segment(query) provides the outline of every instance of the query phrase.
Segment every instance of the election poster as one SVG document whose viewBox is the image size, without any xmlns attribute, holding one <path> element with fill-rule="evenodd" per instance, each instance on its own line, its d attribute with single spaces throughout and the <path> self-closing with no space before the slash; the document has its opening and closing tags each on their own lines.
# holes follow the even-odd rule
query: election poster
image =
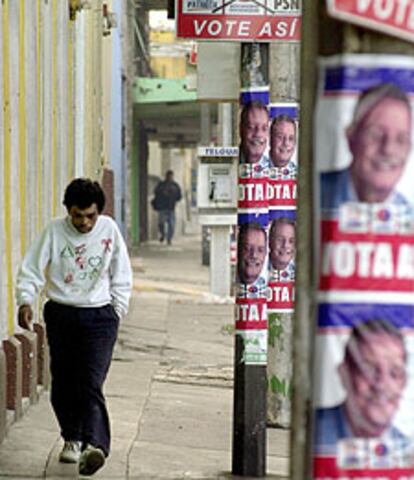
<svg viewBox="0 0 414 480">
<path fill-rule="evenodd" d="M 244 350 L 243 360 L 246 365 L 267 365 L 267 300 L 268 278 L 268 186 L 270 162 L 269 155 L 269 131 L 270 119 L 268 106 L 269 94 L 269 84 L 266 46 L 255 44 L 246 44 L 242 46 L 241 65 L 242 88 L 240 94 L 239 133 L 240 140 L 239 151 L 238 200 L 237 255 L 236 314 L 236 335 L 243 340 Z"/>
<path fill-rule="evenodd" d="M 270 104 L 269 109 L 271 121 L 270 126 L 269 156 L 271 164 L 269 171 L 268 193 L 269 217 L 269 313 L 293 313 L 294 307 L 294 283 L 295 279 L 296 225 L 297 179 L 298 164 L 297 159 L 298 129 L 298 115 L 299 111 L 297 103 L 282 103 L 280 104 Z"/>
<path fill-rule="evenodd" d="M 237 241 L 237 274 L 236 297 L 236 317 L 235 322 L 236 334 L 243 338 L 244 348 L 244 354 L 243 359 L 246 365 L 266 365 L 267 361 L 267 294 L 268 260 L 268 212 L 257 212 L 251 211 L 238 214 Z"/>
<path fill-rule="evenodd" d="M 250 330 L 250 341 L 254 330 L 267 330 L 267 317 L 276 329 L 276 323 L 292 322 L 295 297 L 295 279 L 297 171 L 298 109 L 297 103 L 265 104 L 257 100 L 242 104 L 240 116 L 239 181 L 238 220 L 238 276 L 236 324 L 236 331 Z M 261 345 L 265 336 L 263 331 L 259 333 L 261 341 L 256 343 Z M 255 274 L 247 276 L 248 270 Z M 249 342 L 249 348 L 255 344 Z M 259 358 L 256 354 L 250 358 Z"/>
<path fill-rule="evenodd" d="M 297 181 L 298 165 L 299 109 L 297 103 L 273 103 L 269 105 L 270 123 L 269 157 L 271 162 L 268 185 L 269 223 L 269 266 L 268 289 L 268 366 L 268 386 L 269 390 L 268 401 L 270 415 L 278 411 L 277 417 L 273 419 L 269 417 L 270 421 L 286 426 L 290 425 L 292 364 L 288 360 L 292 354 L 292 339 L 294 323 L 295 285 L 296 224 Z"/>
<path fill-rule="evenodd" d="M 296 42 L 300 40 L 301 20 L 301 0 L 177 0 L 176 4 L 177 32 L 177 37 L 207 40 L 234 41 L 260 41 L 267 42 L 271 41 Z"/>
<path fill-rule="evenodd" d="M 317 308 L 314 373 L 313 479 L 414 479 L 414 294 L 414 160 L 413 141 L 414 59 L 404 55 L 337 55 L 320 59 L 317 101 L 314 119 L 315 197 L 315 219 L 316 223 L 315 257 L 318 268 Z"/>
</svg>

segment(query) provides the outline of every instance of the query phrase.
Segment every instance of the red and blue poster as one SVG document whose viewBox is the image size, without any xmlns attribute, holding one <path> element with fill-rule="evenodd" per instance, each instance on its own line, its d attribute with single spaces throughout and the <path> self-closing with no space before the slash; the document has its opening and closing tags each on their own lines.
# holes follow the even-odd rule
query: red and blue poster
<svg viewBox="0 0 414 480">
<path fill-rule="evenodd" d="M 318 96 L 314 122 L 316 176 L 315 180 L 316 206 L 315 217 L 319 225 L 315 254 L 319 271 L 317 325 L 315 344 L 313 466 L 313 479 L 414 479 L 414 172 L 413 129 L 414 61 L 412 57 L 384 55 L 345 55 L 322 59 L 320 63 Z"/>
<path fill-rule="evenodd" d="M 299 132 L 298 125 L 298 103 L 280 103 L 270 105 L 269 109 L 271 119 L 270 128 L 269 157 L 271 161 L 268 186 L 269 220 L 269 313 L 293 313 L 294 308 L 295 282 L 296 223 L 297 183 L 297 149 Z"/>
</svg>

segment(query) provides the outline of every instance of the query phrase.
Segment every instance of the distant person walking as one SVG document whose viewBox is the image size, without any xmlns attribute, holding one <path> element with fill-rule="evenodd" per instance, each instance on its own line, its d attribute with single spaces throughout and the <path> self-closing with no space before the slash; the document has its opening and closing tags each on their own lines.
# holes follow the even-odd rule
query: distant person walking
<svg viewBox="0 0 414 480">
<path fill-rule="evenodd" d="M 182 197 L 181 190 L 178 184 L 174 180 L 174 174 L 172 170 L 168 170 L 166 173 L 165 180 L 159 182 L 154 191 L 155 197 L 153 203 L 154 208 L 159 212 L 158 226 L 160 235 L 159 240 L 162 243 L 166 237 L 168 245 L 170 245 L 174 234 L 175 226 L 175 205 Z M 167 232 L 165 236 L 165 224 L 167 224 Z"/>
<path fill-rule="evenodd" d="M 43 310 L 50 350 L 51 384 L 51 402 L 59 424 L 64 446 L 58 461 L 66 463 L 79 463 L 79 474 L 91 475 L 103 466 L 110 449 L 110 422 L 103 391 L 103 386 L 110 364 L 120 319 L 127 313 L 132 286 L 132 273 L 126 245 L 116 224 L 110 217 L 102 214 L 105 202 L 104 192 L 99 184 L 88 179 L 79 178 L 73 180 L 66 188 L 63 202 L 67 210 L 67 217 L 53 220 L 39 235 L 25 256 L 17 276 L 16 293 L 18 307 L 18 323 L 22 328 L 30 329 L 36 297 L 43 289 L 47 300 Z"/>
</svg>

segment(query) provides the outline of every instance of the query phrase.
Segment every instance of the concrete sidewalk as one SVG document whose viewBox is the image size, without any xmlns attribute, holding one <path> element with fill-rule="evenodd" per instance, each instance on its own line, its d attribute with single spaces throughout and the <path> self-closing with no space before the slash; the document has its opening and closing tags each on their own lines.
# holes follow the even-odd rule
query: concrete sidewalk
<svg viewBox="0 0 414 480">
<path fill-rule="evenodd" d="M 208 479 L 233 478 L 230 473 L 231 468 L 233 341 L 233 306 L 230 301 L 219 300 L 208 293 L 208 268 L 201 266 L 200 238 L 196 237 L 183 237 L 170 247 L 151 242 L 140 249 L 138 257 L 134 257 L 135 286 L 129 315 L 122 323 L 112 365 L 105 389 L 112 421 L 113 438 L 111 454 L 104 468 L 93 476 L 98 479 Z M 48 400 L 48 392 L 44 392 L 38 404 L 32 406 L 23 418 L 12 426 L 5 440 L 0 446 L 0 479 L 59 478 L 78 478 L 74 465 L 65 465 L 57 463 L 57 456 L 62 444 L 55 419 Z M 268 478 L 287 478 L 289 433 L 283 430 L 268 429 Z"/>
</svg>

